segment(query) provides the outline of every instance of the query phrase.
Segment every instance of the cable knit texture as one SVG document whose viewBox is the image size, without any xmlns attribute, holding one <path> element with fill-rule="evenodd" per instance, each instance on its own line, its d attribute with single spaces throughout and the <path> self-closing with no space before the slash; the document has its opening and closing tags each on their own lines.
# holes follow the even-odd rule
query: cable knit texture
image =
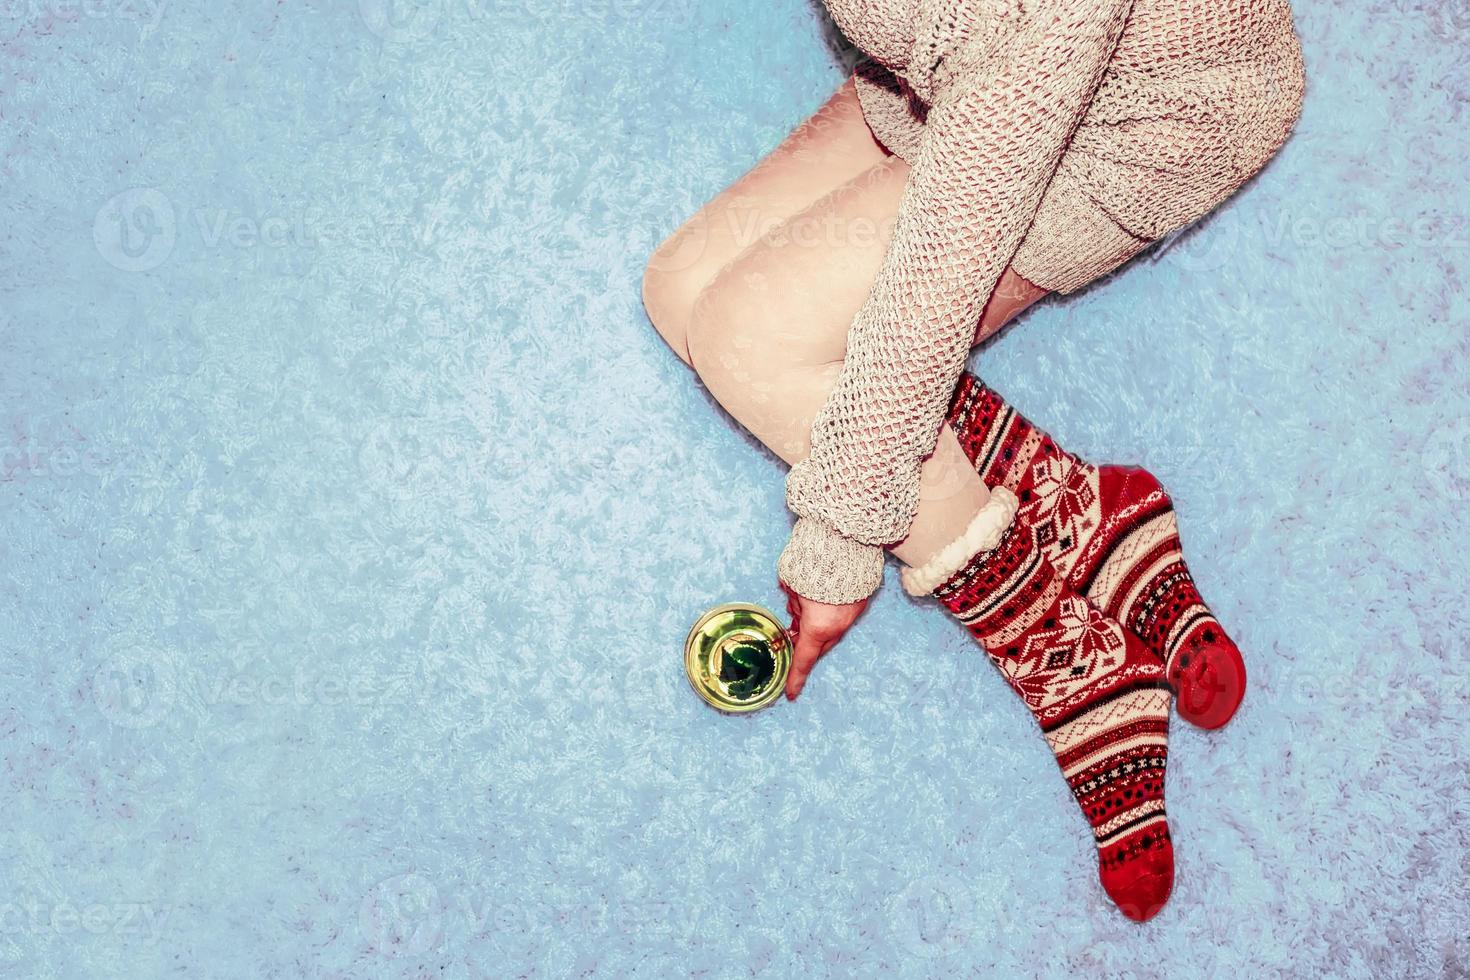
<svg viewBox="0 0 1470 980">
<path fill-rule="evenodd" d="M 789 471 L 786 502 L 801 519 L 779 562 L 785 581 L 802 595 L 823 601 L 848 603 L 881 580 L 879 550 L 906 537 L 917 510 L 921 463 L 932 451 L 983 307 L 1008 263 L 1034 283 L 1065 293 L 1111 270 L 1162 236 L 1197 219 L 1231 194 L 1275 153 L 1296 121 L 1303 88 L 1300 50 L 1285 0 L 1137 2 L 1130 0 L 826 0 L 835 21 L 872 59 L 854 70 L 860 98 L 874 135 L 913 165 L 884 262 L 851 327 L 845 363 L 834 390 L 813 423 L 810 455 Z"/>
</svg>

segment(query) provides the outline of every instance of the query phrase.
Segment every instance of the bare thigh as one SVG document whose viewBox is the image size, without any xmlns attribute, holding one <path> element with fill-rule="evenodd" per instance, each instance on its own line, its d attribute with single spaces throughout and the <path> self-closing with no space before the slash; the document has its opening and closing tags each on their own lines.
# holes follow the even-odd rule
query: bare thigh
<svg viewBox="0 0 1470 980">
<path fill-rule="evenodd" d="M 694 302 L 687 341 L 693 365 L 713 397 L 760 441 L 790 465 L 809 454 L 811 424 L 841 375 L 851 321 L 867 298 L 888 250 L 909 170 L 898 157 L 890 157 L 801 210 L 724 266 Z M 907 537 L 891 551 L 908 564 L 924 563 L 961 533 L 989 495 L 951 428 L 946 425 L 920 471 L 919 508 Z M 983 335 L 1043 293 L 1010 272 L 992 296 L 976 333 Z"/>
<path fill-rule="evenodd" d="M 867 297 L 885 257 L 907 183 L 909 165 L 877 144 L 861 115 L 851 83 L 847 82 L 815 119 L 670 239 L 649 264 L 643 288 L 649 315 L 672 348 L 697 370 L 709 391 L 735 419 L 787 463 L 796 463 L 810 452 L 810 425 L 840 376 L 851 322 Z M 907 538 L 891 548 L 897 557 L 911 564 L 927 560 L 962 531 L 988 494 L 952 430 L 946 425 L 921 471 L 919 509 Z M 1046 293 L 1007 269 L 985 308 L 976 329 L 976 342 Z"/>
<path fill-rule="evenodd" d="M 723 267 L 695 301 L 687 340 L 693 365 L 712 395 L 761 441 L 789 463 L 807 455 L 812 419 L 841 372 L 851 320 L 864 301 L 881 264 L 904 188 L 906 168 L 893 157 L 849 181 L 790 218 Z"/>
<path fill-rule="evenodd" d="M 852 319 L 866 300 L 890 244 L 909 169 L 899 157 L 888 157 L 791 216 L 726 264 L 695 300 L 686 339 L 692 363 L 713 396 L 760 440 L 790 464 L 809 452 L 811 422 L 840 375 Z M 1007 269 L 977 325 L 976 343 L 1046 293 Z"/>
<path fill-rule="evenodd" d="M 888 152 L 874 139 L 863 117 L 850 76 L 813 115 L 804 121 L 752 169 L 710 201 L 656 249 L 648 263 L 643 282 L 643 297 L 651 322 L 680 358 L 689 362 L 686 338 L 695 299 L 727 264 L 777 226 L 827 193 L 887 158 Z"/>
</svg>

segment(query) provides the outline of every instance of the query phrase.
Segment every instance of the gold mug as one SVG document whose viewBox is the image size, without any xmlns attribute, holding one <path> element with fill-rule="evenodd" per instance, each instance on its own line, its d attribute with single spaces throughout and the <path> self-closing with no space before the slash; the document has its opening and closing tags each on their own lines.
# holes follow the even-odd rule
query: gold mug
<svg viewBox="0 0 1470 980">
<path fill-rule="evenodd" d="M 768 609 L 749 603 L 727 603 L 708 610 L 691 628 L 685 643 L 685 667 L 691 686 L 710 705 L 726 713 L 748 713 L 767 707 L 781 696 L 791 664 L 792 641 L 788 632 Z"/>
</svg>

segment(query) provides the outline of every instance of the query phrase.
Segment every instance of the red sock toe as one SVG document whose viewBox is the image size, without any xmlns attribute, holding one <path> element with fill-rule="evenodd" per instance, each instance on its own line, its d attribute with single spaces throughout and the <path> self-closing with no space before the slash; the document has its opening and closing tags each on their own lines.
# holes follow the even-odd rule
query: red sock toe
<svg viewBox="0 0 1470 980">
<path fill-rule="evenodd" d="M 1180 716 L 1193 724 L 1206 729 L 1218 729 L 1233 717 L 1244 697 L 1247 681 L 1245 664 L 1237 647 L 1223 632 L 1203 626 L 1181 646 L 1168 674 L 1177 694 L 1176 703 Z"/>
<path fill-rule="evenodd" d="M 1112 844 L 1101 850 L 1100 879 L 1105 890 L 1123 914 L 1133 921 L 1145 922 L 1163 908 L 1171 894 L 1174 877 L 1174 866 L 1172 846 L 1166 826 L 1156 824 L 1126 841 Z"/>
</svg>

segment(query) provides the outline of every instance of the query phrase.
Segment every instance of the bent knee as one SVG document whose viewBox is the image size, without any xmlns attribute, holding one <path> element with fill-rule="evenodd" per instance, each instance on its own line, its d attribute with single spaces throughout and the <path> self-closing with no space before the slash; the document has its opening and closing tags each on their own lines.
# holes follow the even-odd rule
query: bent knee
<svg viewBox="0 0 1470 980">
<path fill-rule="evenodd" d="M 717 376 L 742 373 L 746 362 L 758 355 L 757 344 L 752 334 L 758 334 L 759 314 L 739 291 L 732 288 L 726 270 L 722 271 L 700 290 L 691 303 L 684 338 L 689 363 L 706 383 Z"/>
<path fill-rule="evenodd" d="M 723 268 L 694 300 L 685 337 L 691 365 L 713 391 L 724 383 L 749 384 L 786 368 L 805 365 L 807 356 L 792 336 L 791 322 L 799 317 L 772 289 L 768 279 L 738 260 Z"/>
<path fill-rule="evenodd" d="M 688 333 L 695 301 L 708 283 L 710 275 L 704 251 L 705 236 L 701 232 L 703 219 L 697 215 L 657 247 L 648 260 L 641 283 L 641 296 L 647 315 L 657 331 L 678 357 L 687 364 L 691 363 L 688 347 Z"/>
<path fill-rule="evenodd" d="M 694 369 L 707 381 L 713 372 L 745 379 L 840 366 L 846 356 L 848 333 L 860 300 L 855 291 L 849 297 L 839 288 L 823 288 L 820 272 L 806 267 L 798 257 L 780 248 L 762 248 L 746 252 L 722 268 L 694 301 L 686 338 Z"/>
</svg>

